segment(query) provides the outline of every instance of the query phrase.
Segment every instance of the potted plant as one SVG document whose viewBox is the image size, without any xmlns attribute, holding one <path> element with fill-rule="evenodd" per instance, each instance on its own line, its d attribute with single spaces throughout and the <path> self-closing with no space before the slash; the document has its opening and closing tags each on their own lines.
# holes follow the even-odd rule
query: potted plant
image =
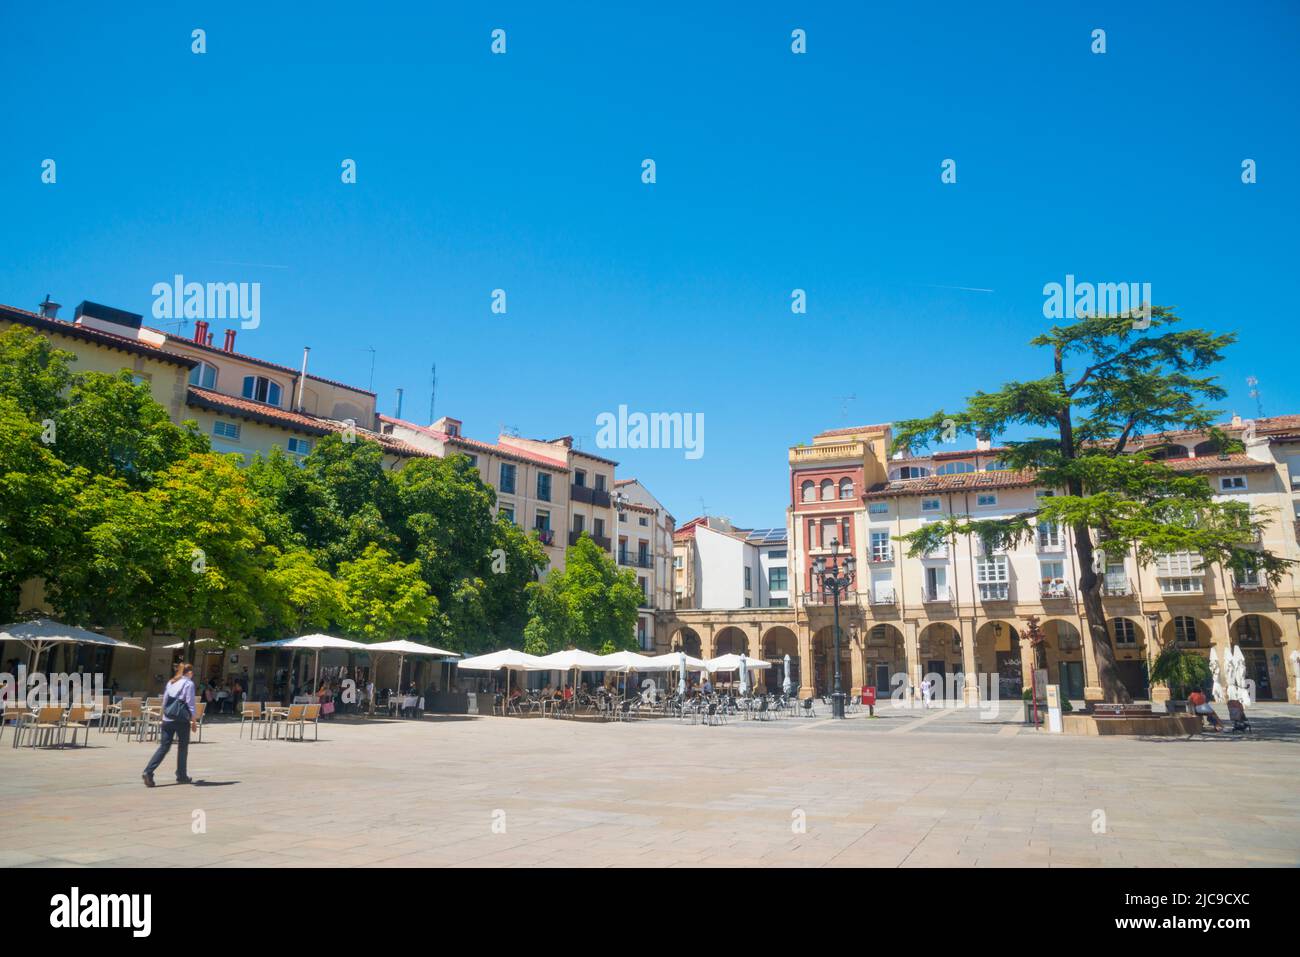
<svg viewBox="0 0 1300 957">
<path fill-rule="evenodd" d="M 1151 668 L 1150 676 L 1153 681 L 1164 682 L 1170 688 L 1172 697 L 1180 701 L 1184 701 L 1190 691 L 1206 686 L 1212 680 L 1209 662 L 1206 658 L 1198 654 L 1184 651 L 1172 644 L 1162 651 Z"/>
</svg>

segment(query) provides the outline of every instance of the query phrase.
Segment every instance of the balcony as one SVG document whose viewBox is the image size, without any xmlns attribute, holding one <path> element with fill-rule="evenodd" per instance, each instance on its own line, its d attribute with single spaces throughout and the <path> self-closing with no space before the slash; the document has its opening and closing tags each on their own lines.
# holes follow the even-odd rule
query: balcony
<svg viewBox="0 0 1300 957">
<path fill-rule="evenodd" d="M 800 595 L 800 600 L 805 607 L 829 607 L 833 605 L 833 598 L 830 592 L 816 592 L 814 593 L 804 593 Z M 841 606 L 858 605 L 858 594 L 855 590 L 841 593 L 839 601 Z"/>
<path fill-rule="evenodd" d="M 1108 579 L 1103 582 L 1102 589 L 1102 596 L 1112 598 L 1122 598 L 1131 597 L 1136 593 L 1132 582 L 1127 580 L 1112 580 Z"/>
<path fill-rule="evenodd" d="M 923 594 L 923 603 L 950 604 L 952 600 L 951 594 L 947 586 L 939 587 L 926 588 Z"/>
<path fill-rule="evenodd" d="M 1069 586 L 1065 581 L 1058 580 L 1044 580 L 1040 582 L 1040 596 L 1043 601 L 1071 600 L 1073 594 Z"/>
<path fill-rule="evenodd" d="M 595 489 L 587 486 L 572 484 L 570 490 L 570 499 L 574 502 L 589 504 L 599 507 L 611 507 L 611 497 L 608 491 Z"/>
<path fill-rule="evenodd" d="M 869 562 L 874 565 L 881 565 L 892 564 L 894 560 L 892 549 L 883 551 L 873 551 L 869 557 Z"/>
<path fill-rule="evenodd" d="M 1233 591 L 1239 597 L 1260 597 L 1268 595 L 1272 592 L 1272 586 L 1266 581 L 1260 580 L 1252 581 L 1233 581 Z"/>
<path fill-rule="evenodd" d="M 1175 577 L 1159 577 L 1158 581 L 1161 594 L 1166 597 L 1199 596 L 1204 593 L 1204 583 L 1203 578 L 1197 577 L 1179 576 Z"/>
<path fill-rule="evenodd" d="M 896 594 L 891 590 L 887 591 L 875 592 L 868 593 L 868 600 L 870 605 L 874 607 L 883 606 L 895 606 L 897 603 Z"/>
<path fill-rule="evenodd" d="M 1037 540 L 1037 548 L 1038 552 L 1051 554 L 1062 553 L 1065 551 L 1065 545 L 1059 538 L 1055 540 L 1039 538 Z"/>
<path fill-rule="evenodd" d="M 612 550 L 612 542 L 610 538 L 592 533 L 584 531 L 571 531 L 568 535 L 568 545 L 576 545 L 583 534 L 587 534 L 602 550 L 608 551 Z"/>
<path fill-rule="evenodd" d="M 653 561 L 652 557 L 648 552 L 643 554 L 639 552 L 635 552 L 621 547 L 618 551 L 618 564 L 631 567 L 646 568 L 653 568 Z"/>
<path fill-rule="evenodd" d="M 539 528 L 535 530 L 541 543 L 546 546 L 552 546 L 554 543 L 554 533 L 552 529 L 546 528 Z"/>
</svg>

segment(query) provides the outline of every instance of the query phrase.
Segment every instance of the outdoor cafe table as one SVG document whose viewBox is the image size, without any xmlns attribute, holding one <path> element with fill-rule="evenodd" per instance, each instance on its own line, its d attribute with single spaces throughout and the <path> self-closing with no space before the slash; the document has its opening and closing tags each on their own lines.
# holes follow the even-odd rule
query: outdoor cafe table
<svg viewBox="0 0 1300 957">
<path fill-rule="evenodd" d="M 423 698 L 412 695 L 390 695 L 388 699 L 388 706 L 390 714 L 401 712 L 411 709 L 423 710 Z"/>
</svg>

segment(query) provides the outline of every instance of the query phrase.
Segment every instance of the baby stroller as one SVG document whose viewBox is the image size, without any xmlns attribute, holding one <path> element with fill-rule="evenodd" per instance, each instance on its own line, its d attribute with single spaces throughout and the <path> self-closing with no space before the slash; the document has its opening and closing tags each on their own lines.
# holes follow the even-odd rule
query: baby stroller
<svg viewBox="0 0 1300 957">
<path fill-rule="evenodd" d="M 1243 704 L 1238 700 L 1228 700 L 1228 707 L 1229 717 L 1233 724 L 1232 729 L 1233 733 L 1240 732 L 1248 732 L 1252 730 L 1250 723 L 1245 713 Z"/>
</svg>

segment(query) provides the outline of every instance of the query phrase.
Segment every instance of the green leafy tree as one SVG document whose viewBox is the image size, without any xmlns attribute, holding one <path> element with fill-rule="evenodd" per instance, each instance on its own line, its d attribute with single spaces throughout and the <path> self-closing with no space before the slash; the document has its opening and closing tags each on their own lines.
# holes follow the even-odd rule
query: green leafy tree
<svg viewBox="0 0 1300 957">
<path fill-rule="evenodd" d="M 377 642 L 405 638 L 423 633 L 430 619 L 437 611 L 437 602 L 429 593 L 418 562 L 402 563 L 388 552 L 372 543 L 357 560 L 341 563 L 339 570 L 341 593 L 338 621 L 346 634 L 358 641 Z"/>
<path fill-rule="evenodd" d="M 554 651 L 569 647 L 593 651 L 609 648 L 616 650 L 631 650 L 636 646 L 635 627 L 642 595 L 634 574 L 628 569 L 621 570 L 585 532 L 566 552 L 566 568 L 561 572 L 553 572 L 545 581 L 530 584 L 530 619 L 524 631 L 526 649 Z"/>
<path fill-rule="evenodd" d="M 1132 700 L 1119 676 L 1106 625 L 1102 593 L 1104 563 L 1136 552 L 1139 562 L 1149 565 L 1159 554 L 1184 550 L 1200 554 L 1204 563 L 1258 571 L 1277 584 L 1289 562 L 1257 546 L 1257 534 L 1269 523 L 1263 512 L 1252 514 L 1242 502 L 1218 502 L 1205 478 L 1180 474 L 1141 455 L 1131 455 L 1134 436 L 1171 430 L 1208 430 L 1217 413 L 1204 405 L 1224 398 L 1225 392 L 1205 370 L 1216 363 L 1235 337 L 1194 329 L 1175 329 L 1180 319 L 1165 307 L 1153 307 L 1149 319 L 1132 316 L 1089 317 L 1052 329 L 1031 341 L 1048 353 L 1048 368 L 1040 378 L 1008 382 L 993 392 L 978 391 L 961 410 L 897 423 L 893 448 L 918 448 L 962 434 L 1000 436 L 1017 427 L 1043 431 L 1042 436 L 1010 442 L 1002 459 L 1009 468 L 1036 470 L 1038 485 L 1065 492 L 1039 500 L 1037 507 L 1005 519 L 978 520 L 955 518 L 931 523 L 903 537 L 913 558 L 963 535 L 977 536 L 989 550 L 1028 540 L 1039 522 L 1072 528 L 1081 595 L 1103 695 L 1108 703 Z"/>
<path fill-rule="evenodd" d="M 277 602 L 273 623 L 288 632 L 288 636 L 297 636 L 313 630 L 324 630 L 341 615 L 342 590 L 338 581 L 323 568 L 313 553 L 304 548 L 294 548 L 285 552 L 276 554 L 267 573 L 268 582 Z"/>
<path fill-rule="evenodd" d="M 51 568 L 63 563 L 75 540 L 72 516 L 77 488 L 86 478 L 85 473 L 67 469 L 41 440 L 43 427 L 28 417 L 13 398 L 0 394 L 0 620 L 9 621 L 17 617 L 21 586 L 26 580 L 47 576 Z"/>
<path fill-rule="evenodd" d="M 66 403 L 55 416 L 57 431 L 56 446 L 59 457 L 70 465 L 83 467 L 92 473 L 119 477 L 135 488 L 145 488 L 155 483 L 164 471 L 190 454 L 209 451 L 208 441 L 191 422 L 178 426 L 172 423 L 166 410 L 154 400 L 147 386 L 135 382 L 127 370 L 114 374 L 91 372 L 74 374 Z"/>
<path fill-rule="evenodd" d="M 350 440 L 342 434 L 331 434 L 320 439 L 302 463 L 303 483 L 295 488 L 300 496 L 297 527 L 306 535 L 308 546 L 322 553 L 331 569 L 337 569 L 340 563 L 360 557 L 372 543 L 393 553 L 400 549 L 400 520 L 394 484 L 383 462 L 383 451 L 377 443 L 358 437 Z"/>
<path fill-rule="evenodd" d="M 65 405 L 64 394 L 70 384 L 72 375 L 70 364 L 76 359 L 72 353 L 57 349 L 50 339 L 29 328 L 15 325 L 0 333 L 0 396 L 10 398 L 26 416 L 38 423 L 54 417 Z"/>
</svg>

